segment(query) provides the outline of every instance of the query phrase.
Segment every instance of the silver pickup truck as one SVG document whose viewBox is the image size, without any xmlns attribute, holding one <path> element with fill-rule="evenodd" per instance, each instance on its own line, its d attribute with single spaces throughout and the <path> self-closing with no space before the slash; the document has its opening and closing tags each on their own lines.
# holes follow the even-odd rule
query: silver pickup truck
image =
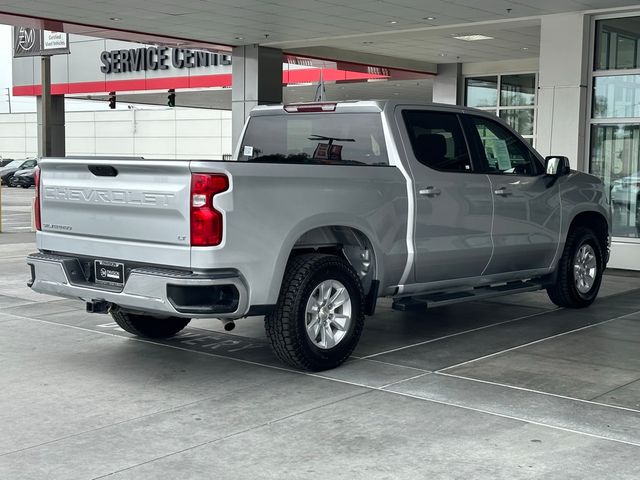
<svg viewBox="0 0 640 480">
<path fill-rule="evenodd" d="M 87 311 L 110 314 L 123 329 L 138 336 L 161 338 L 175 335 L 194 318 L 220 318 L 229 331 L 243 316 L 264 316 L 267 336 L 278 358 L 296 367 L 315 371 L 338 366 L 350 356 L 359 339 L 366 315 L 373 315 L 378 297 L 393 297 L 393 309 L 409 310 L 541 289 L 559 306 L 577 308 L 589 306 L 596 298 L 609 255 L 610 203 L 599 178 L 570 170 L 567 157 L 541 158 L 528 143 L 492 115 L 464 107 L 367 101 L 259 107 L 251 113 L 232 161 L 166 161 L 129 158 L 44 158 L 37 176 L 36 220 L 38 252 L 28 256 L 32 279 L 28 283 L 35 291 L 87 301 Z"/>
</svg>

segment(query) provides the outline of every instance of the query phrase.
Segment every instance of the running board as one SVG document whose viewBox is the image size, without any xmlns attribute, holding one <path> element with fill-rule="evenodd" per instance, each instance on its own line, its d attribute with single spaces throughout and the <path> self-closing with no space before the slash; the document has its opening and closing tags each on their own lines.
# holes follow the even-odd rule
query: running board
<svg viewBox="0 0 640 480">
<path fill-rule="evenodd" d="M 491 298 L 518 293 L 530 292 L 540 290 L 545 287 L 542 283 L 534 281 L 526 282 L 512 282 L 495 286 L 483 287 L 478 287 L 474 289 L 454 292 L 443 292 L 412 297 L 406 297 L 400 298 L 394 301 L 392 307 L 394 310 L 403 311 L 424 310 L 426 308 L 430 308 L 471 301 L 481 300 Z"/>
</svg>

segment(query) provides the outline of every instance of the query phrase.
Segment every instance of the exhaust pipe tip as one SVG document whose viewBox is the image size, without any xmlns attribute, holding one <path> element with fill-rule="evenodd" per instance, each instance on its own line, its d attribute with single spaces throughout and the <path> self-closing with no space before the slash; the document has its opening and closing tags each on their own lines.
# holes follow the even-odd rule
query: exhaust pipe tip
<svg viewBox="0 0 640 480">
<path fill-rule="evenodd" d="M 224 323 L 224 330 L 228 332 L 229 332 L 235 329 L 235 322 L 231 320 Z"/>
</svg>

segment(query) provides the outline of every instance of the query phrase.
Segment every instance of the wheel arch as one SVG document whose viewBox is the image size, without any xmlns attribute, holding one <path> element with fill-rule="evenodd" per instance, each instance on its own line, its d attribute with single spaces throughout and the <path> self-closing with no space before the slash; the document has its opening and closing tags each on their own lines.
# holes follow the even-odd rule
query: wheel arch
<svg viewBox="0 0 640 480">
<path fill-rule="evenodd" d="M 354 227 L 337 225 L 330 225 L 311 229 L 300 236 L 293 245 L 289 258 L 300 254 L 312 252 L 335 254 L 342 257 L 350 263 L 360 278 L 365 294 L 368 294 L 372 286 L 372 282 L 378 278 L 377 272 L 378 268 L 374 246 L 367 236 L 360 230 Z"/>
<path fill-rule="evenodd" d="M 373 235 L 360 226 L 345 222 L 332 222 L 323 224 L 307 225 L 303 228 L 299 228 L 295 233 L 291 235 L 281 250 L 274 274 L 272 285 L 279 293 L 287 264 L 293 257 L 307 253 L 322 253 L 333 254 L 345 259 L 354 269 L 361 281 L 368 305 L 367 312 L 372 315 L 378 293 L 378 289 L 384 274 L 381 260 L 378 253 L 379 249 L 376 245 Z"/>
<path fill-rule="evenodd" d="M 578 213 L 573 217 L 568 229 L 567 234 L 574 229 L 578 227 L 585 227 L 593 230 L 600 243 L 604 253 L 608 247 L 609 235 L 609 222 L 606 216 L 600 212 L 593 210 L 586 210 Z"/>
</svg>

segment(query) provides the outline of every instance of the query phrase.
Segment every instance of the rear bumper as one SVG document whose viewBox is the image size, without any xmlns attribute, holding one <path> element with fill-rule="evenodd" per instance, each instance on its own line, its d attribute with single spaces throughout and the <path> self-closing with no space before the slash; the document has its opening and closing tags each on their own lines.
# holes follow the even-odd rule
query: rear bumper
<svg viewBox="0 0 640 480">
<path fill-rule="evenodd" d="M 31 279 L 28 284 L 34 291 L 51 295 L 87 301 L 103 301 L 117 305 L 125 309 L 160 315 L 188 318 L 241 318 L 249 311 L 248 290 L 245 282 L 238 272 L 229 270 L 216 270 L 203 273 L 193 273 L 153 267 L 144 267 L 134 268 L 129 271 L 124 286 L 119 287 L 98 285 L 88 280 L 78 259 L 68 256 L 37 253 L 27 256 L 27 262 L 31 268 Z"/>
</svg>

